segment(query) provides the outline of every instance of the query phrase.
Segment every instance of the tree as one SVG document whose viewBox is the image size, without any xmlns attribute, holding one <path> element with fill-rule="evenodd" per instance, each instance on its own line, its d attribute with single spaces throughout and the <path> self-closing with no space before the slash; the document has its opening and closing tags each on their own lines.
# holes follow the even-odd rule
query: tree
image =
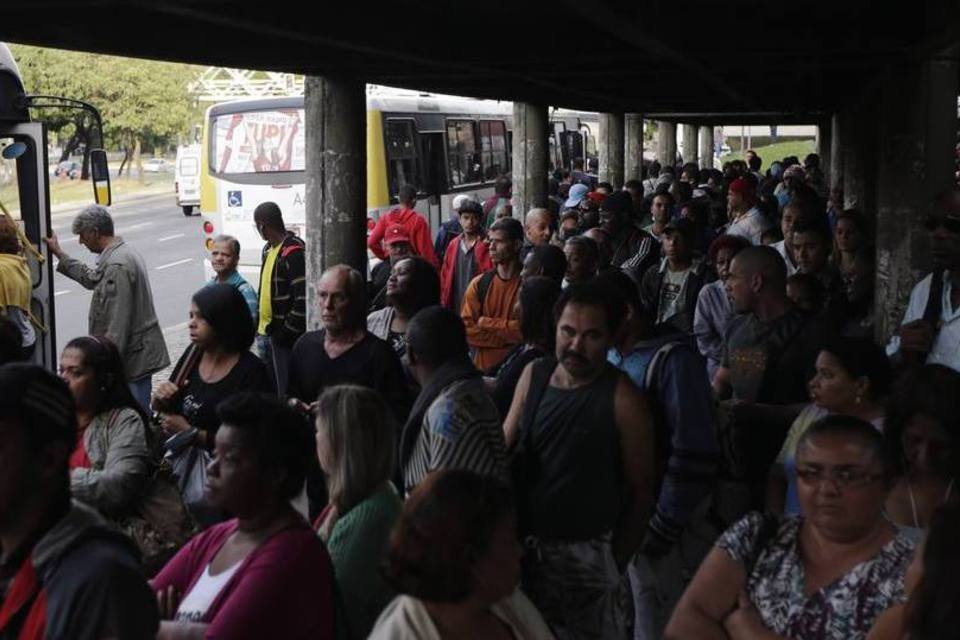
<svg viewBox="0 0 960 640">
<path fill-rule="evenodd" d="M 56 95 L 90 102 L 100 110 L 104 126 L 105 144 L 121 149 L 125 152 L 120 172 L 133 160 L 139 165 L 139 150 L 146 139 L 159 146 L 167 145 L 188 131 L 191 120 L 193 99 L 187 92 L 186 84 L 197 72 L 197 68 L 188 65 L 59 50 L 12 44 L 11 49 L 19 65 L 27 93 Z M 33 115 L 46 123 L 49 131 L 69 135 L 61 160 L 65 159 L 82 144 L 85 151 L 83 178 L 88 176 L 88 150 L 100 141 L 94 136 L 95 127 L 81 111 L 64 109 L 41 110 Z"/>
</svg>

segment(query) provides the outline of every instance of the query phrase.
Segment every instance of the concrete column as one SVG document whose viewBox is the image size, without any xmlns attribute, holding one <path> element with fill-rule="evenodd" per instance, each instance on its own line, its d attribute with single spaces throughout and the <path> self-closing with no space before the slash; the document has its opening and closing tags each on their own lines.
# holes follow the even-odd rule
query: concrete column
<svg viewBox="0 0 960 640">
<path fill-rule="evenodd" d="M 853 104 L 843 110 L 840 116 L 844 194 L 844 208 L 856 208 L 871 216 L 876 212 L 876 181 L 879 126 L 878 121 L 879 104 L 876 95 L 863 95 Z"/>
<path fill-rule="evenodd" d="M 640 180 L 642 175 L 643 147 L 643 120 L 641 114 L 625 114 L 624 119 L 625 138 L 624 149 L 624 181 L 635 180 Z"/>
<path fill-rule="evenodd" d="M 547 207 L 548 141 L 548 111 L 546 105 L 514 102 L 512 159 L 513 193 L 513 216 L 522 221 L 527 211 L 535 207 Z"/>
<path fill-rule="evenodd" d="M 684 163 L 692 162 L 698 164 L 698 129 L 696 125 L 684 124 L 680 126 L 683 145 L 683 151 L 682 155 Z"/>
<path fill-rule="evenodd" d="M 831 158 L 832 134 L 831 120 L 827 118 L 818 123 L 817 138 L 817 152 L 821 159 L 821 168 L 828 180 L 829 179 Z"/>
<path fill-rule="evenodd" d="M 921 221 L 932 211 L 935 196 L 953 185 L 953 159 L 957 128 L 958 75 L 960 71 L 960 48 L 954 47 L 938 56 L 918 63 L 898 65 L 885 70 L 881 92 L 880 121 L 881 125 L 878 191 L 876 293 L 877 337 L 885 341 L 901 320 L 910 291 L 923 274 L 930 270 L 928 237 Z"/>
<path fill-rule="evenodd" d="M 833 113 L 830 120 L 831 125 L 830 148 L 829 155 L 830 155 L 828 179 L 831 189 L 837 185 L 842 185 L 843 179 L 843 162 L 841 142 L 841 138 L 840 117 L 838 113 Z"/>
<path fill-rule="evenodd" d="M 658 121 L 657 158 L 661 166 L 674 166 L 676 162 L 676 153 L 677 149 L 676 136 L 676 123 L 664 121 Z"/>
<path fill-rule="evenodd" d="M 714 168 L 714 149 L 715 143 L 713 126 L 701 126 L 699 130 L 699 165 L 701 169 L 710 169 Z"/>
<path fill-rule="evenodd" d="M 365 146 L 366 120 L 365 83 L 359 79 L 309 76 L 305 79 L 305 95 L 306 257 L 307 330 L 321 327 L 317 287 L 321 274 L 328 267 L 342 263 L 352 266 L 366 276 L 367 265 L 365 192 L 366 188 Z"/>
<path fill-rule="evenodd" d="M 616 190 L 622 188 L 624 180 L 625 138 L 624 114 L 620 113 L 604 113 L 600 115 L 599 128 L 599 181 L 604 182 L 610 182 Z"/>
</svg>

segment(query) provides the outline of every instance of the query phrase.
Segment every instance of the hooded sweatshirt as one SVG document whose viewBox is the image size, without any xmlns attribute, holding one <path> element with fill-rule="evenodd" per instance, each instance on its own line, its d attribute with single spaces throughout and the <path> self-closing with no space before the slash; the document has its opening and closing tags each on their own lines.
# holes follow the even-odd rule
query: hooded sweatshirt
<svg viewBox="0 0 960 640">
<path fill-rule="evenodd" d="M 74 501 L 64 516 L 38 538 L 27 554 L 15 554 L 0 569 L 0 640 L 98 640 L 104 638 L 124 639 L 154 638 L 159 624 L 155 597 L 142 574 L 137 550 L 130 540 L 112 528 L 91 508 Z"/>
</svg>

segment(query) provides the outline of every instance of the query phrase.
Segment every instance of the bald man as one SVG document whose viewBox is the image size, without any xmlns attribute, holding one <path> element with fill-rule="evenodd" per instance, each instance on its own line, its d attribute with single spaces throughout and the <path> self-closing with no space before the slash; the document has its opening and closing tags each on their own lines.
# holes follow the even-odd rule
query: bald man
<svg viewBox="0 0 960 640">
<path fill-rule="evenodd" d="M 826 340 L 826 328 L 821 320 L 807 315 L 792 304 L 786 295 L 786 266 L 778 252 L 771 247 L 759 246 L 742 250 L 732 261 L 725 287 L 737 315 L 732 319 L 725 334 L 722 364 L 712 381 L 718 397 L 758 403 L 784 405 L 808 401 L 807 384 L 817 353 Z"/>
<path fill-rule="evenodd" d="M 390 404 L 398 420 L 404 421 L 411 402 L 401 362 L 390 345 L 367 331 L 366 322 L 366 288 L 363 275 L 346 265 L 337 265 L 323 272 L 318 284 L 318 299 L 323 329 L 306 332 L 293 347 L 290 364 L 288 390 L 291 403 L 306 414 L 324 389 L 337 384 L 354 384 L 378 390 Z"/>
</svg>

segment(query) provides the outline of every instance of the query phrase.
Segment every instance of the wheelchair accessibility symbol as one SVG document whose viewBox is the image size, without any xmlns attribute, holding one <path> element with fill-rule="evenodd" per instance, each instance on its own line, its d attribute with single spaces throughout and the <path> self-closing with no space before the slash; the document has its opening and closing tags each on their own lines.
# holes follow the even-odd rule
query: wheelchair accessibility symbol
<svg viewBox="0 0 960 640">
<path fill-rule="evenodd" d="M 229 207 L 242 207 L 242 191 L 228 191 L 227 198 Z"/>
</svg>

